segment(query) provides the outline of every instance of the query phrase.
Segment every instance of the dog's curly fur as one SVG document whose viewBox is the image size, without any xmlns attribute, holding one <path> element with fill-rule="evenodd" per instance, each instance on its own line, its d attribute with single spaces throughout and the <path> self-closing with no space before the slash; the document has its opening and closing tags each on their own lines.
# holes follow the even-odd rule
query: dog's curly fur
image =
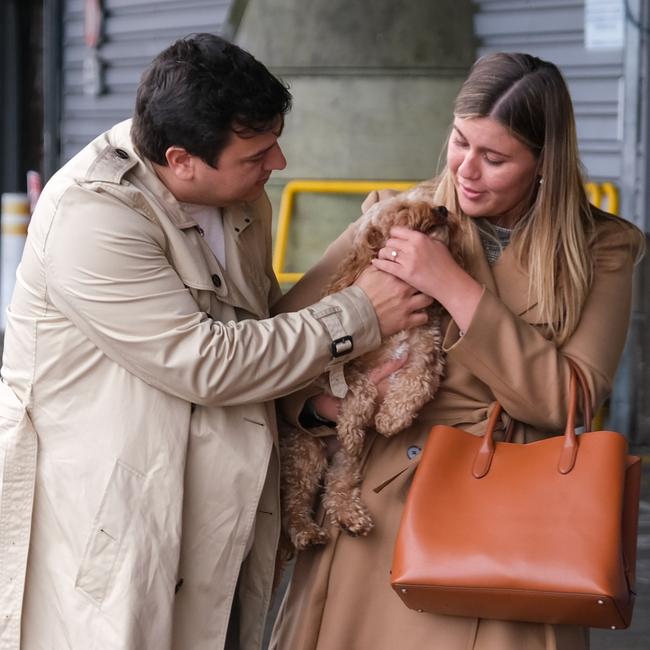
<svg viewBox="0 0 650 650">
<path fill-rule="evenodd" d="M 366 431 L 371 426 L 385 436 L 392 436 L 409 426 L 423 405 L 433 397 L 438 388 L 444 369 L 440 320 L 442 308 L 437 302 L 428 309 L 429 321 L 419 328 L 401 331 L 385 340 L 379 349 L 346 364 L 345 373 L 349 389 L 341 404 L 336 431 L 341 446 L 328 465 L 325 446 L 322 441 L 299 430 L 282 427 L 280 441 L 282 468 L 281 482 L 284 533 L 296 550 L 328 541 L 328 532 L 313 520 L 313 507 L 324 477 L 323 506 L 331 521 L 353 535 L 367 535 L 373 527 L 371 515 L 360 497 L 361 459 Z M 325 295 L 338 291 L 352 284 L 384 245 L 392 226 L 399 225 L 418 230 L 447 244 L 454 258 L 461 262 L 460 236 L 457 223 L 444 207 L 433 207 L 433 185 L 428 181 L 392 198 L 373 205 L 365 214 L 355 235 L 353 247 L 326 289 Z M 387 393 L 377 410 L 377 388 L 367 375 L 372 368 L 407 354 L 407 362 L 391 376 Z"/>
</svg>

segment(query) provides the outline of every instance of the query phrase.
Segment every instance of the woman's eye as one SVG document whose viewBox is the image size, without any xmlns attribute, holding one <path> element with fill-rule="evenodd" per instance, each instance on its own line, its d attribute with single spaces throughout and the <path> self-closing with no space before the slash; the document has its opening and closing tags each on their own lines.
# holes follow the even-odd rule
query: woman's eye
<svg viewBox="0 0 650 650">
<path fill-rule="evenodd" d="M 467 146 L 467 142 L 463 140 L 456 138 L 453 140 L 453 144 L 456 146 L 461 147 L 465 147 Z"/>
<path fill-rule="evenodd" d="M 485 156 L 485 159 L 488 164 L 495 166 L 501 165 L 504 161 L 500 159 L 495 159 L 488 157 L 490 156 Z"/>
</svg>

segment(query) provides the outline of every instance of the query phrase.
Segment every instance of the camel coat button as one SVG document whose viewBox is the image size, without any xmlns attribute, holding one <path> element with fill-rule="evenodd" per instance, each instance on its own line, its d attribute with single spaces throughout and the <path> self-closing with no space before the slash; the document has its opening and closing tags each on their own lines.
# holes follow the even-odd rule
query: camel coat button
<svg viewBox="0 0 650 650">
<path fill-rule="evenodd" d="M 413 445 L 408 447 L 407 452 L 407 456 L 409 460 L 411 460 L 419 455 L 421 451 L 420 447 L 416 445 Z"/>
<path fill-rule="evenodd" d="M 213 274 L 211 277 L 213 284 L 216 288 L 219 288 L 221 285 L 221 281 L 220 277 L 216 274 Z"/>
</svg>

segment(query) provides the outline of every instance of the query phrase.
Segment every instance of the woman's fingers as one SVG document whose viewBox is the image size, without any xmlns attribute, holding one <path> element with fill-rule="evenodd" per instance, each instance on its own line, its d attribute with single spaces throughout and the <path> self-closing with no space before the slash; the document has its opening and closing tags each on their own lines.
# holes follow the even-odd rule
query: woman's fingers
<svg viewBox="0 0 650 650">
<path fill-rule="evenodd" d="M 384 271 L 401 279 L 404 273 L 404 269 L 398 264 L 394 261 L 390 261 L 387 259 L 380 258 L 376 258 L 371 261 L 372 265 L 379 270 Z"/>
<path fill-rule="evenodd" d="M 400 253 L 399 248 L 388 246 L 383 247 L 378 253 L 379 258 L 394 262 L 398 260 Z"/>
<path fill-rule="evenodd" d="M 408 240 L 423 234 L 418 231 L 402 226 L 392 226 L 390 230 L 390 234 L 392 238 L 404 240 Z"/>
</svg>

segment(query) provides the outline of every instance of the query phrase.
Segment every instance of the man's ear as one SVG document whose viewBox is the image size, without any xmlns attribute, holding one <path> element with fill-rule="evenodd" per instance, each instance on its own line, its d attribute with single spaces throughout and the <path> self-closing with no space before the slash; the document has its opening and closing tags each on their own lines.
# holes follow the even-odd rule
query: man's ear
<svg viewBox="0 0 650 650">
<path fill-rule="evenodd" d="M 187 152 L 183 147 L 171 146 L 166 150 L 165 155 L 169 169 L 177 179 L 185 181 L 192 180 L 195 172 L 194 168 L 195 160 L 193 156 Z"/>
</svg>

